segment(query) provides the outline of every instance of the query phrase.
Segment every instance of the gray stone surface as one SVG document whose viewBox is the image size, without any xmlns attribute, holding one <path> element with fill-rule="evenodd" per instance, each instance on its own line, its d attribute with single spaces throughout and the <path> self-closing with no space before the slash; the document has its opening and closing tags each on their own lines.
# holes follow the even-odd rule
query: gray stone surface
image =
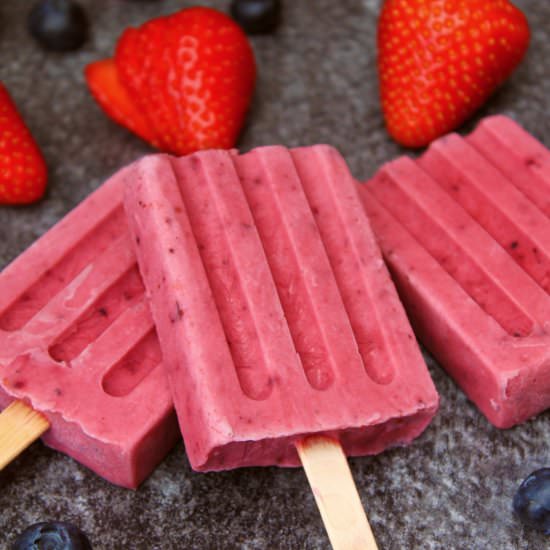
<svg viewBox="0 0 550 550">
<path fill-rule="evenodd" d="M 191 472 L 180 443 L 137 492 L 114 487 L 67 457 L 36 444 L 0 474 L 0 548 L 8 548 L 12 538 L 29 523 L 54 518 L 77 522 L 90 536 L 96 549 L 179 549 L 240 548 L 323 549 L 329 546 L 303 471 L 260 468 L 205 475 Z M 549 411 L 520 427 L 502 432 L 490 426 L 435 363 L 428 361 L 442 400 L 440 412 L 424 435 L 409 448 L 395 449 L 376 457 L 351 460 L 351 467 L 381 549 L 541 549 L 550 546 L 548 538 L 524 529 L 511 515 L 511 498 L 519 481 L 536 467 L 549 466 Z M 92 38 L 79 53 L 64 55 L 43 53 L 29 38 L 24 27 L 30 0 L 3 0 L 0 4 L 0 79 L 7 83 L 44 152 L 51 172 L 47 200 L 29 208 L 0 208 L 0 269 L 16 256 L 119 167 L 149 151 L 149 147 L 109 121 L 94 104 L 85 87 L 81 71 L 87 62 L 109 55 L 122 28 L 191 4 L 183 1 L 134 2 L 127 0 L 82 0 L 92 22 Z M 344 152 L 356 177 L 367 177 L 383 162 L 402 152 L 385 133 L 378 103 L 375 58 L 376 22 L 379 0 L 287 1 L 283 25 L 275 36 L 253 38 L 259 66 L 259 81 L 254 107 L 240 144 L 243 149 L 272 142 L 293 145 L 330 142 Z M 533 43 L 524 64 L 475 119 L 490 113 L 507 113 L 515 118 L 537 137 L 550 146 L 550 4 L 545 0 L 516 0 L 516 4 L 525 9 L 533 30 Z M 230 1 L 204 2 L 225 9 Z"/>
</svg>

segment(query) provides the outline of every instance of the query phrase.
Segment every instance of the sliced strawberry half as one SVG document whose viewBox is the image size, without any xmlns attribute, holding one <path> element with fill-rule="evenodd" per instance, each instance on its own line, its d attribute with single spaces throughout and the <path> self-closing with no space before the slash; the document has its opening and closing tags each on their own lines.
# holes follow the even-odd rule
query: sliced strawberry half
<svg viewBox="0 0 550 550">
<path fill-rule="evenodd" d="M 233 147 L 241 130 L 253 94 L 256 75 L 256 67 L 253 51 L 244 32 L 232 19 L 222 13 L 210 8 L 194 7 L 151 20 L 137 29 L 131 28 L 124 31 L 117 44 L 114 60 L 99 62 L 86 68 L 86 76 L 93 95 L 111 117 L 162 150 L 178 154 L 186 154 L 199 149 Z"/>
<path fill-rule="evenodd" d="M 150 143 L 156 144 L 155 135 L 150 126 L 148 121 L 131 97 L 126 88 L 121 84 L 115 64 L 113 59 L 107 59 L 90 63 L 85 70 L 85 75 L 88 86 L 94 97 L 109 117 Z"/>
</svg>

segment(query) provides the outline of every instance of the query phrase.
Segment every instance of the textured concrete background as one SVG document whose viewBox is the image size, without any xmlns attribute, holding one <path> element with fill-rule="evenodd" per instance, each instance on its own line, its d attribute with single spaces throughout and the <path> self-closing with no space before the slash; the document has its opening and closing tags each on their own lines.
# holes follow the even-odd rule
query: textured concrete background
<svg viewBox="0 0 550 550">
<path fill-rule="evenodd" d="M 52 518 L 77 522 L 90 536 L 96 549 L 329 548 L 328 543 L 303 471 L 260 468 L 215 474 L 195 474 L 190 470 L 180 443 L 137 492 L 115 488 L 72 460 L 37 443 L 0 474 L 0 549 L 8 548 L 13 537 L 29 523 Z M 492 428 L 437 366 L 430 361 L 430 368 L 442 399 L 441 411 L 424 435 L 409 448 L 393 450 L 377 457 L 351 460 L 351 467 L 381 549 L 541 549 L 548 546 L 549 538 L 523 529 L 511 514 L 511 498 L 519 481 L 533 469 L 550 464 L 549 411 L 523 426 L 505 432 Z M 29 208 L 0 208 L 0 269 L 18 254 L 118 168 L 150 150 L 146 145 L 105 118 L 88 95 L 81 72 L 86 63 L 109 55 L 122 28 L 191 4 L 183 1 L 133 2 L 129 0 L 82 0 L 90 16 L 93 36 L 79 53 L 58 55 L 44 53 L 29 39 L 24 26 L 31 0 L 3 0 L 0 4 L 0 79 L 7 83 L 44 152 L 50 168 L 49 192 L 44 202 Z M 379 108 L 375 64 L 375 34 L 379 0 L 286 0 L 284 22 L 276 36 L 253 38 L 259 66 L 259 82 L 254 107 L 240 144 L 243 149 L 270 142 L 291 145 L 329 142 L 344 152 L 356 176 L 365 177 L 401 151 L 385 134 Z M 478 115 L 508 113 L 550 147 L 550 3 L 546 0 L 516 0 L 516 4 L 525 10 L 533 30 L 533 43 L 523 66 Z M 229 0 L 204 3 L 226 10 Z"/>
</svg>

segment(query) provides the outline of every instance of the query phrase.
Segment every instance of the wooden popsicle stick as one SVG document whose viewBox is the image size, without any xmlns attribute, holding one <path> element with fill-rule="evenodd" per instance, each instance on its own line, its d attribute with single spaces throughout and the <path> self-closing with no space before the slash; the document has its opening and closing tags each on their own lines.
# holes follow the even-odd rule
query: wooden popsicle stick
<svg viewBox="0 0 550 550">
<path fill-rule="evenodd" d="M 0 413 L 0 471 L 47 430 L 50 426 L 49 422 L 43 415 L 21 401 L 14 401 Z"/>
<path fill-rule="evenodd" d="M 332 546 L 334 550 L 377 550 L 377 545 L 361 502 L 345 455 L 339 442 L 330 438 L 322 436 L 311 436 L 295 444 L 320 512 Z"/>
</svg>

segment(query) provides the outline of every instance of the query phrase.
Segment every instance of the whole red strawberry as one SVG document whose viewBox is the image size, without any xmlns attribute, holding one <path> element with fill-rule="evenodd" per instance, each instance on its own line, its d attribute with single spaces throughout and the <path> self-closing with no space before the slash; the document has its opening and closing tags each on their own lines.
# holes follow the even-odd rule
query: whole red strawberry
<svg viewBox="0 0 550 550">
<path fill-rule="evenodd" d="M 226 15 L 210 8 L 197 7 L 182 10 L 171 15 L 150 20 L 140 27 L 127 29 L 118 40 L 114 61 L 106 60 L 93 63 L 86 68 L 86 78 L 93 95 L 109 116 L 158 148 L 177 154 L 186 154 L 199 149 L 233 147 L 241 130 L 253 93 L 256 75 L 254 55 L 248 39 L 238 25 Z"/>
<path fill-rule="evenodd" d="M 42 197 L 46 189 L 47 171 L 44 159 L 30 132 L 27 128 L 7 90 L 4 85 L 0 82 L 0 204 L 18 205 L 31 203 L 36 201 Z"/>
<path fill-rule="evenodd" d="M 478 109 L 494 91 L 512 72 L 522 59 L 527 49 L 530 36 L 528 24 L 524 14 L 507 0 L 386 0 L 381 11 L 378 30 L 378 63 L 382 106 L 389 133 L 401 144 L 411 147 L 421 147 L 458 127 Z"/>
</svg>

